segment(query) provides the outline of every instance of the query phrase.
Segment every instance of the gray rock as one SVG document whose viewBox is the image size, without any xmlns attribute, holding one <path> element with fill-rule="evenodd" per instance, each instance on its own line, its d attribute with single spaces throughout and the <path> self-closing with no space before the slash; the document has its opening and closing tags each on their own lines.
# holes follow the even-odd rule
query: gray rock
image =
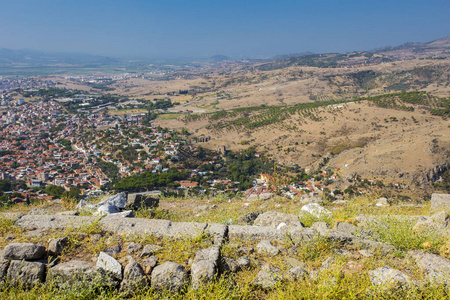
<svg viewBox="0 0 450 300">
<path fill-rule="evenodd" d="M 224 258 L 222 264 L 221 263 L 222 268 L 222 272 L 229 272 L 234 273 L 238 271 L 239 271 L 240 267 L 236 261 L 230 258 Z"/>
<path fill-rule="evenodd" d="M 76 207 L 77 212 L 78 211 L 85 210 L 95 210 L 96 208 L 96 206 L 87 201 L 82 199 L 83 200 L 80 200 Z"/>
<path fill-rule="evenodd" d="M 53 281 L 57 283 L 61 286 L 72 286 L 84 281 L 89 282 L 93 280 L 97 274 L 97 268 L 89 262 L 85 261 L 72 260 L 72 261 L 67 262 L 59 264 L 54 267 L 50 268 L 47 277 L 47 281 Z"/>
<path fill-rule="evenodd" d="M 353 254 L 352 252 L 345 249 L 338 248 L 334 248 L 336 249 L 333 249 L 333 253 L 338 255 L 347 256 L 352 256 Z"/>
<path fill-rule="evenodd" d="M 236 262 L 240 268 L 249 268 L 251 264 L 249 259 L 246 257 L 239 257 L 236 261 Z"/>
<path fill-rule="evenodd" d="M 68 228 L 78 229 L 82 227 L 89 226 L 99 219 L 98 218 L 86 216 L 71 216 L 49 215 L 26 215 L 21 218 L 15 222 L 15 225 L 25 230 L 29 231 L 38 229 L 42 231 L 53 230 L 65 230 Z"/>
<path fill-rule="evenodd" d="M 450 194 L 441 194 L 433 193 L 431 197 L 431 203 L 430 212 L 433 213 L 443 210 L 446 211 L 450 211 Z"/>
<path fill-rule="evenodd" d="M 214 278 L 218 271 L 218 267 L 220 258 L 220 250 L 218 246 L 214 246 L 209 248 L 197 251 L 194 261 L 191 267 L 192 284 L 194 288 L 198 288 L 201 284 L 211 282 Z"/>
<path fill-rule="evenodd" d="M 149 281 L 144 271 L 140 265 L 133 259 L 125 266 L 123 280 L 121 283 L 119 291 L 127 295 L 131 295 L 142 288 L 149 286 Z"/>
<path fill-rule="evenodd" d="M 106 249 L 105 249 L 104 253 L 105 252 L 110 255 L 118 255 L 122 250 L 122 246 L 120 245 L 115 245 L 117 246 L 113 246 Z"/>
<path fill-rule="evenodd" d="M 394 251 L 395 251 L 395 247 L 391 245 L 378 242 L 366 239 L 362 239 L 356 238 L 352 240 L 352 244 L 356 247 L 358 247 L 375 250 L 379 250 L 384 253 L 390 253 Z"/>
<path fill-rule="evenodd" d="M 29 210 L 28 215 L 48 215 L 53 213 L 45 209 L 38 207 L 36 207 L 34 208 L 30 211 Z"/>
<path fill-rule="evenodd" d="M 214 244 L 216 245 L 220 245 L 227 239 L 228 235 L 228 226 L 223 224 L 212 223 L 207 226 L 206 230 L 209 234 L 211 236 L 214 238 Z"/>
<path fill-rule="evenodd" d="M 127 218 L 134 218 L 135 216 L 135 215 L 134 211 L 130 210 L 125 210 L 127 211 L 123 211 L 115 214 L 106 215 L 109 216 L 113 216 Z"/>
<path fill-rule="evenodd" d="M 97 268 L 99 268 L 111 273 L 116 278 L 120 280 L 122 280 L 122 265 L 115 259 L 106 253 L 101 251 L 97 260 Z"/>
<path fill-rule="evenodd" d="M 175 238 L 185 236 L 196 237 L 202 234 L 207 228 L 207 223 L 185 222 L 175 222 L 171 224 L 171 225 L 168 232 L 166 234 L 167 237 L 170 237 Z"/>
<path fill-rule="evenodd" d="M 346 233 L 351 235 L 355 235 L 356 231 L 356 227 L 354 225 L 344 222 L 337 222 L 335 226 L 335 230 L 338 231 Z"/>
<path fill-rule="evenodd" d="M 369 271 L 369 275 L 371 283 L 374 286 L 388 288 L 398 288 L 409 287 L 413 285 L 413 282 L 409 276 L 402 272 L 393 268 L 386 266 Z"/>
<path fill-rule="evenodd" d="M 131 242 L 127 247 L 127 253 L 129 254 L 133 254 L 141 250 L 142 248 L 143 250 L 143 246 L 141 244 L 133 242 Z"/>
<path fill-rule="evenodd" d="M 311 197 L 307 195 L 302 195 L 300 199 L 300 203 L 302 204 L 315 203 L 321 204 L 323 203 L 323 199 L 318 197 L 313 196 Z"/>
<path fill-rule="evenodd" d="M 367 258 L 370 257 L 374 256 L 374 254 L 371 250 L 367 250 L 364 249 L 360 250 L 357 252 L 362 256 Z"/>
<path fill-rule="evenodd" d="M 195 257 L 194 262 L 198 261 L 207 260 L 211 261 L 216 265 L 218 265 L 220 258 L 220 248 L 217 246 L 212 246 L 212 247 L 205 249 L 198 250 Z"/>
<path fill-rule="evenodd" d="M 174 262 L 166 262 L 154 268 L 151 275 L 151 286 L 158 290 L 168 290 L 174 292 L 178 292 L 181 288 L 187 281 L 187 274 L 184 267 Z"/>
<path fill-rule="evenodd" d="M 45 264 L 38 262 L 31 262 L 19 260 L 12 260 L 8 269 L 7 274 L 7 279 L 12 285 L 16 285 L 21 284 L 27 288 L 31 288 L 36 285 L 45 282 Z"/>
<path fill-rule="evenodd" d="M 249 201 L 255 201 L 259 199 L 257 194 L 252 194 L 248 196 L 247 199 Z"/>
<path fill-rule="evenodd" d="M 24 216 L 25 216 L 25 214 L 16 212 L 1 212 L 0 214 L 0 218 L 2 218 L 14 221 L 15 222 L 20 219 Z"/>
<path fill-rule="evenodd" d="M 154 219 L 134 218 L 127 218 L 117 217 L 113 215 L 107 217 L 100 220 L 100 224 L 103 230 L 120 235 L 129 235 L 146 236 L 148 235 L 156 237 L 161 238 L 167 234 L 171 225 L 171 221 L 165 220 Z"/>
<path fill-rule="evenodd" d="M 141 194 L 128 194 L 128 198 L 126 203 L 126 207 L 129 209 L 136 210 L 142 209 L 155 208 L 159 206 L 159 200 L 158 198 L 154 198 L 147 195 Z"/>
<path fill-rule="evenodd" d="M 55 215 L 66 216 L 78 216 L 79 214 L 79 212 L 75 210 L 70 210 L 72 211 L 64 211 L 55 213 Z"/>
<path fill-rule="evenodd" d="M 125 209 L 127 205 L 127 197 L 125 192 L 123 192 L 112 196 L 106 200 L 97 204 L 97 207 L 103 206 L 105 203 L 109 203 L 116 207 L 120 209 Z"/>
<path fill-rule="evenodd" d="M 450 260 L 438 255 L 419 250 L 412 250 L 407 253 L 416 263 L 419 268 L 427 273 L 429 280 L 433 282 L 443 282 L 448 283 L 448 279 L 450 278 Z"/>
<path fill-rule="evenodd" d="M 301 208 L 301 212 L 309 213 L 310 214 L 318 218 L 323 217 L 327 217 L 332 215 L 331 211 L 328 210 L 316 203 L 310 203 L 305 205 Z"/>
<path fill-rule="evenodd" d="M 316 230 L 309 228 L 293 227 L 285 226 L 279 230 L 283 233 L 293 241 L 297 243 L 313 239 L 318 234 Z"/>
<path fill-rule="evenodd" d="M 2 256 L 0 259 L 0 281 L 2 281 L 6 278 L 7 274 L 7 271 L 9 267 L 10 263 L 10 261 L 5 259 L 4 260 Z"/>
<path fill-rule="evenodd" d="M 142 251 L 140 255 L 138 256 L 142 257 L 151 256 L 155 254 L 163 249 L 161 246 L 157 245 L 148 244 L 150 245 L 145 245 L 145 246 Z"/>
<path fill-rule="evenodd" d="M 251 283 L 255 286 L 264 289 L 270 289 L 274 287 L 275 285 L 283 280 L 282 272 L 280 269 L 268 266 L 269 265 L 264 265 L 259 272 L 256 277 Z"/>
<path fill-rule="evenodd" d="M 14 243 L 6 246 L 3 252 L 4 259 L 15 260 L 23 260 L 21 259 L 30 260 L 34 260 L 43 258 L 46 254 L 46 250 L 44 246 L 39 244 L 31 243 Z"/>
<path fill-rule="evenodd" d="M 332 204 L 335 205 L 344 205 L 348 203 L 348 200 L 335 200 L 337 201 L 333 201 Z"/>
<path fill-rule="evenodd" d="M 253 226 L 247 225 L 243 226 L 235 225 L 229 225 L 228 228 L 228 236 L 231 241 L 235 239 L 240 240 L 263 240 L 261 239 L 278 240 L 283 241 L 286 236 L 286 233 L 280 230 L 278 230 L 272 227 L 264 226 Z"/>
<path fill-rule="evenodd" d="M 212 281 L 217 273 L 217 267 L 212 261 L 208 260 L 203 260 L 199 261 L 196 261 L 192 264 L 191 269 L 192 283 L 194 288 L 198 288 L 201 284 L 207 283 Z"/>
<path fill-rule="evenodd" d="M 151 256 L 141 261 L 141 264 L 145 273 L 145 274 L 149 275 L 152 271 L 155 266 L 156 266 L 158 261 L 158 257 L 155 256 Z"/>
<path fill-rule="evenodd" d="M 260 194 L 259 195 L 259 199 L 262 200 L 269 200 L 271 197 L 272 199 L 273 193 L 262 193 Z"/>
<path fill-rule="evenodd" d="M 93 214 L 96 216 L 102 217 L 105 216 L 112 214 L 116 214 L 120 213 L 120 212 L 119 208 L 112 203 L 108 202 L 105 203 L 97 208 L 97 211 Z"/>
<path fill-rule="evenodd" d="M 348 243 L 352 241 L 355 237 L 352 235 L 345 232 L 338 231 L 330 229 L 329 225 L 327 223 L 323 222 L 316 222 L 312 224 L 311 229 L 313 229 L 317 231 L 320 235 L 326 237 L 330 240 L 334 242 L 343 243 Z"/>
<path fill-rule="evenodd" d="M 439 228 L 444 228 L 442 229 L 448 228 L 448 227 L 450 224 L 450 217 L 447 212 L 443 211 L 433 214 L 431 217 L 432 222 Z"/>
<path fill-rule="evenodd" d="M 61 254 L 63 251 L 65 247 L 67 247 L 69 241 L 68 237 L 64 237 L 62 238 L 52 239 L 49 244 L 48 249 L 49 255 L 53 256 L 57 256 Z"/>
<path fill-rule="evenodd" d="M 388 199 L 384 197 L 380 198 L 376 200 L 376 204 L 375 205 L 379 207 L 385 207 L 389 206 Z"/>
<path fill-rule="evenodd" d="M 97 204 L 92 204 L 84 200 L 80 200 L 76 208 L 78 210 L 91 210 L 89 211 L 97 210 L 96 214 L 100 216 L 117 213 L 122 209 L 126 207 L 127 200 L 126 193 L 122 192 L 111 197 Z"/>
<path fill-rule="evenodd" d="M 286 214 L 274 211 L 270 211 L 261 214 L 255 219 L 254 224 L 254 225 L 259 226 L 269 226 L 275 228 L 276 228 L 281 224 L 279 223 L 284 223 L 287 225 L 298 227 L 304 227 L 302 223 L 299 221 L 299 217 L 295 215 L 291 214 Z"/>
<path fill-rule="evenodd" d="M 272 245 L 270 241 L 268 240 L 263 240 L 258 243 L 256 247 L 259 254 L 273 256 L 274 256 L 280 253 L 279 249 Z"/>
<path fill-rule="evenodd" d="M 292 257 L 287 257 L 285 260 L 286 264 L 291 267 L 300 267 L 304 268 L 305 266 L 306 265 L 302 262 Z"/>
<path fill-rule="evenodd" d="M 263 213 L 263 211 L 261 210 L 258 211 L 250 212 L 241 216 L 237 219 L 237 222 L 244 223 L 250 225 L 252 225 L 259 215 Z"/>
<path fill-rule="evenodd" d="M 322 235 L 326 234 L 331 228 L 330 227 L 326 222 L 314 222 L 311 226 L 310 228 L 315 230 L 321 234 Z"/>
<path fill-rule="evenodd" d="M 44 236 L 44 233 L 42 231 L 38 230 L 33 230 L 31 231 L 30 231 L 23 233 L 23 237 L 24 236 L 32 238 L 40 238 Z"/>
<path fill-rule="evenodd" d="M 308 275 L 308 273 L 303 267 L 299 266 L 295 266 L 297 267 L 293 267 L 288 270 L 288 277 L 295 281 L 302 280 L 304 280 Z"/>
</svg>

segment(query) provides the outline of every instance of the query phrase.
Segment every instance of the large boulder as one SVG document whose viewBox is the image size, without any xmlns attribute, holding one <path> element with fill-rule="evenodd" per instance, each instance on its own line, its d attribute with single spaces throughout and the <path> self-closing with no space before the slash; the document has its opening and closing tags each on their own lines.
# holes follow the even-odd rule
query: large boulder
<svg viewBox="0 0 450 300">
<path fill-rule="evenodd" d="M 174 292 L 178 292 L 184 284 L 186 284 L 188 277 L 184 267 L 177 263 L 168 261 L 154 268 L 151 274 L 151 285 L 154 289 L 161 290 L 168 290 Z"/>
<path fill-rule="evenodd" d="M 274 211 L 270 211 L 258 215 L 254 222 L 254 225 L 259 226 L 269 226 L 275 228 L 277 228 L 281 223 L 285 223 L 287 225 L 298 227 L 303 227 L 303 224 L 299 221 L 299 217 L 295 215 L 291 214 L 286 214 Z"/>
<path fill-rule="evenodd" d="M 27 288 L 31 288 L 36 285 L 45 281 L 45 271 L 46 269 L 44 264 L 40 262 L 31 262 L 20 260 L 12 260 L 8 269 L 7 274 L 7 278 L 10 283 L 14 285 L 22 285 Z"/>
<path fill-rule="evenodd" d="M 104 270 L 112 274 L 116 279 L 121 280 L 122 280 L 122 265 L 115 259 L 106 253 L 101 251 L 97 260 L 97 268 L 103 269 Z"/>
<path fill-rule="evenodd" d="M 34 260 L 43 258 L 46 254 L 46 250 L 44 246 L 39 244 L 31 243 L 14 243 L 6 246 L 3 252 L 4 259 L 15 260 Z"/>
<path fill-rule="evenodd" d="M 432 213 L 437 212 L 442 210 L 446 211 L 450 211 L 450 194 L 441 194 L 433 193 L 431 197 L 431 203 L 430 212 Z"/>
<path fill-rule="evenodd" d="M 134 293 L 140 289 L 149 286 L 149 281 L 141 266 L 132 258 L 125 267 L 123 276 L 123 280 L 120 286 L 120 292 L 124 293 L 129 295 Z"/>
</svg>

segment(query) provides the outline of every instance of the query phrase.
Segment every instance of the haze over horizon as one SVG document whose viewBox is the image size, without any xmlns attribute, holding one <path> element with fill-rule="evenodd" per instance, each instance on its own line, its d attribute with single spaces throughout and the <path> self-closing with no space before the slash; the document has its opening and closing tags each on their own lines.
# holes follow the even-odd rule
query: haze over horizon
<svg viewBox="0 0 450 300">
<path fill-rule="evenodd" d="M 344 3 L 329 0 L 311 1 L 258 1 L 252 0 L 219 2 L 202 0 L 198 1 L 115 1 L 96 1 L 19 0 L 3 2 L 0 14 L 0 25 L 4 30 L 0 31 L 0 48 L 31 49 L 49 52 L 71 52 L 120 57 L 165 58 L 188 57 L 206 57 L 221 54 L 236 58 L 261 58 L 282 54 L 309 51 L 317 53 L 366 50 L 387 46 L 395 46 L 407 42 L 426 42 L 449 35 L 450 24 L 450 2 L 442 0 L 420 1 L 348 1 Z"/>
</svg>

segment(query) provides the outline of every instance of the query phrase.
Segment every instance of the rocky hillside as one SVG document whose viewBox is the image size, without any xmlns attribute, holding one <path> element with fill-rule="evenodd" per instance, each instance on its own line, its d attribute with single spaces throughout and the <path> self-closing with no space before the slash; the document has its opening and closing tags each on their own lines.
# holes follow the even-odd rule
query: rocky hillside
<svg viewBox="0 0 450 300">
<path fill-rule="evenodd" d="M 71 211 L 62 210 L 55 205 L 37 207 L 27 213 L 2 212 L 0 239 L 3 248 L 0 275 L 4 283 L 0 293 L 3 299 L 15 297 L 31 299 L 35 296 L 80 299 L 130 297 L 134 298 L 215 299 L 280 299 L 379 298 L 418 297 L 445 298 L 447 290 L 442 283 L 450 278 L 450 247 L 448 243 L 450 217 L 445 211 L 450 209 L 449 195 L 434 194 L 428 205 L 408 206 L 393 205 L 389 199 L 367 199 L 357 198 L 338 201 L 334 203 L 322 203 L 317 198 L 303 198 L 282 206 L 283 199 L 246 202 L 246 199 L 215 204 L 216 216 L 223 205 L 232 215 L 229 205 L 247 207 L 250 212 L 226 223 L 204 222 L 180 222 L 162 219 L 142 218 L 143 211 L 136 211 L 137 217 L 121 212 L 120 206 L 127 210 L 127 199 L 120 195 L 104 202 L 96 207 L 86 207 Z M 108 212 L 99 206 L 116 207 L 116 212 Z M 281 213 L 289 205 L 295 213 Z M 153 208 L 153 217 L 157 215 L 158 208 Z M 179 200 L 181 205 L 191 199 Z"/>
</svg>

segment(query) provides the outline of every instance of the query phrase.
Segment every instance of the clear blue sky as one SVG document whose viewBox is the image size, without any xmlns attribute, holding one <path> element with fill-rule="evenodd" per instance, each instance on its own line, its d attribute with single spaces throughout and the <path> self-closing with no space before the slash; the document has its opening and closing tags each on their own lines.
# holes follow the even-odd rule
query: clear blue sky
<svg viewBox="0 0 450 300">
<path fill-rule="evenodd" d="M 311 0 L 305 1 L 281 0 L 124 0 L 0 0 L 0 48 L 74 52 L 115 56 L 168 57 L 205 57 L 220 54 L 236 57 L 258 57 L 297 52 L 310 51 L 319 53 L 328 52 L 345 52 L 355 50 L 365 50 L 390 45 L 398 45 L 405 42 L 428 41 L 450 35 L 450 0 L 370 0 L 347 1 L 339 0 Z"/>
</svg>

